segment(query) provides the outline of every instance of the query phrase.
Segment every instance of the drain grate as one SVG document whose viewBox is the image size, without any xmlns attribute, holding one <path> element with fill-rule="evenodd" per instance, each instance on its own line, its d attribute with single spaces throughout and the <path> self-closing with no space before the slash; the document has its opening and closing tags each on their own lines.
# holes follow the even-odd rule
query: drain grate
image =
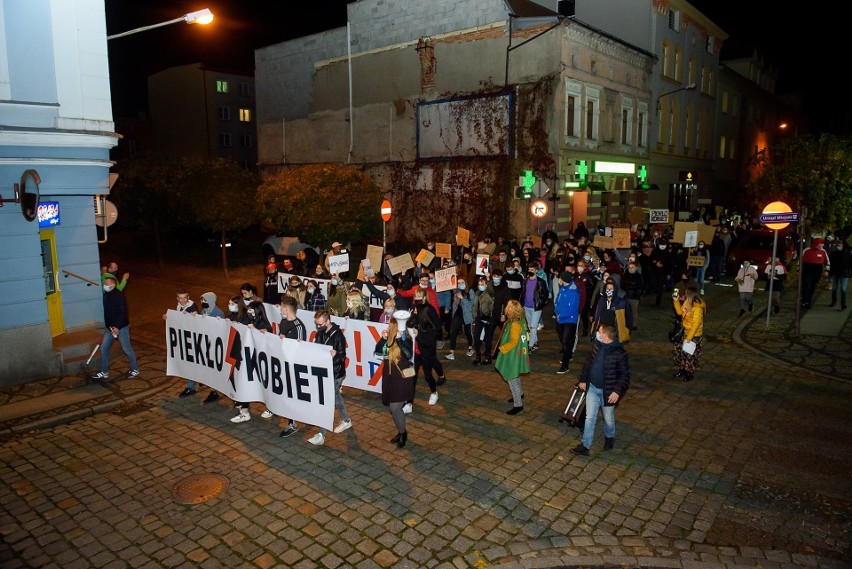
<svg viewBox="0 0 852 569">
<path fill-rule="evenodd" d="M 190 505 L 203 503 L 221 494 L 228 486 L 228 479 L 221 475 L 215 474 L 196 474 L 188 477 L 175 484 L 171 491 L 172 497 L 176 502 Z"/>
</svg>

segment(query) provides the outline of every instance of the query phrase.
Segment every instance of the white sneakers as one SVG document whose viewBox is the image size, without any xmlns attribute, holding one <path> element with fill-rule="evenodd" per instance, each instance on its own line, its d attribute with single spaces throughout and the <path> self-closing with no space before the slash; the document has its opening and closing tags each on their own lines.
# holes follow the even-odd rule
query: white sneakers
<svg viewBox="0 0 852 569">
<path fill-rule="evenodd" d="M 341 421 L 334 429 L 333 433 L 341 433 L 351 428 L 352 426 L 352 420 L 347 420 L 345 421 Z"/>
<path fill-rule="evenodd" d="M 321 446 L 325 443 L 325 438 L 323 434 L 319 432 L 312 437 L 308 440 L 308 442 L 316 446 Z"/>
<path fill-rule="evenodd" d="M 450 352 L 445 356 L 447 360 L 455 360 L 455 357 L 453 352 Z"/>
<path fill-rule="evenodd" d="M 469 347 L 467 351 L 467 357 L 471 357 L 474 355 L 474 351 L 473 347 Z"/>
<path fill-rule="evenodd" d="M 408 414 L 412 413 L 413 409 L 413 407 L 411 403 L 407 403 L 403 406 L 403 410 L 404 414 Z"/>
<path fill-rule="evenodd" d="M 269 410 L 267 409 L 261 414 L 261 418 L 265 419 L 269 419 L 273 417 L 273 413 Z"/>
<path fill-rule="evenodd" d="M 428 400 L 429 405 L 434 406 L 438 401 L 438 394 L 439 393 L 435 392 L 430 394 L 429 401 Z"/>
<path fill-rule="evenodd" d="M 232 424 L 233 423 L 240 423 L 249 421 L 251 418 L 250 414 L 246 413 L 246 414 L 241 413 L 231 419 Z"/>
</svg>

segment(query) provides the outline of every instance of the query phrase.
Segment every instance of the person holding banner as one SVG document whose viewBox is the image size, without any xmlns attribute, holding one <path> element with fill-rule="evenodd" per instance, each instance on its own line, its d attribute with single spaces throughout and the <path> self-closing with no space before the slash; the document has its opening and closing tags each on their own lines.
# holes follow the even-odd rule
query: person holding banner
<svg viewBox="0 0 852 569">
<path fill-rule="evenodd" d="M 307 337 L 306 327 L 297 314 L 298 305 L 294 298 L 288 296 L 283 298 L 280 305 L 282 316 L 279 326 L 279 338 L 300 341 L 305 341 Z M 296 421 L 290 418 L 287 427 L 279 433 L 280 437 L 288 437 L 298 431 L 298 427 Z"/>
<path fill-rule="evenodd" d="M 321 309 L 315 313 L 314 320 L 317 332 L 313 343 L 326 345 L 331 347 L 330 353 L 332 357 L 333 365 L 335 406 L 341 417 L 341 421 L 334 429 L 334 433 L 341 433 L 351 428 L 352 422 L 348 414 L 341 391 L 342 385 L 346 377 L 345 365 L 346 359 L 346 341 L 342 330 L 337 324 L 331 321 L 331 313 L 326 309 Z M 317 433 L 307 441 L 316 446 L 324 445 L 326 430 L 321 427 Z"/>
<path fill-rule="evenodd" d="M 397 429 L 397 433 L 389 442 L 397 444 L 398 448 L 404 447 L 407 441 L 407 433 L 404 406 L 415 397 L 415 377 L 406 377 L 403 373 L 411 373 L 406 371 L 413 367 L 414 352 L 412 339 L 405 329 L 405 320 L 400 321 L 392 317 L 387 328 L 382 331 L 381 339 L 376 344 L 375 353 L 382 356 L 384 363 L 382 375 L 382 404 L 389 406 L 391 416 Z"/>
<path fill-rule="evenodd" d="M 262 300 L 257 300 L 252 300 L 245 309 L 245 319 L 249 328 L 253 328 L 263 332 L 267 332 L 272 331 L 272 327 L 265 312 Z M 235 401 L 235 407 L 239 409 L 239 414 L 232 418 L 230 422 L 237 423 L 247 422 L 251 419 L 249 403 Z M 274 415 L 267 409 L 261 414 L 262 418 L 270 418 Z"/>
</svg>

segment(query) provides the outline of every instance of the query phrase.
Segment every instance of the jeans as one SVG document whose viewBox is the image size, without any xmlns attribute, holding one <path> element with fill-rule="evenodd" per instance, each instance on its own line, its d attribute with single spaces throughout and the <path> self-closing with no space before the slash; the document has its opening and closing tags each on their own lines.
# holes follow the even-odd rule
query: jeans
<svg viewBox="0 0 852 569">
<path fill-rule="evenodd" d="M 135 352 L 131 344 L 130 339 L 129 325 L 119 329 L 118 340 L 124 352 L 127 356 L 129 360 L 131 370 L 138 370 Z M 105 374 L 109 372 L 110 349 L 115 339 L 112 334 L 109 328 L 105 328 L 101 346 L 101 367 L 100 371 Z"/>
<path fill-rule="evenodd" d="M 346 375 L 334 379 L 335 408 L 337 409 L 341 416 L 341 420 L 345 422 L 350 420 L 341 391 L 340 390 L 346 378 Z M 319 432 L 324 435 L 327 431 L 323 428 L 319 428 Z"/>
<path fill-rule="evenodd" d="M 590 383 L 587 383 L 586 410 L 586 419 L 582 441 L 583 445 L 588 449 L 592 447 L 598 412 L 602 408 L 604 423 L 603 431 L 606 438 L 614 438 L 615 434 L 615 405 L 604 405 L 604 396 L 603 389 L 596 387 Z"/>
<path fill-rule="evenodd" d="M 706 269 L 703 267 L 695 267 L 695 281 L 698 287 L 700 293 L 704 288 L 705 282 L 705 273 Z"/>
<path fill-rule="evenodd" d="M 529 345 L 531 347 L 538 343 L 537 328 L 540 322 L 542 311 L 540 310 L 535 310 L 534 308 L 524 307 L 524 311 L 525 313 L 530 336 Z"/>
<path fill-rule="evenodd" d="M 840 290 L 841 302 L 841 307 L 847 307 L 846 296 L 848 277 L 837 275 L 831 275 L 832 288 L 831 293 L 831 304 L 834 305 L 837 299 L 837 291 Z"/>
</svg>

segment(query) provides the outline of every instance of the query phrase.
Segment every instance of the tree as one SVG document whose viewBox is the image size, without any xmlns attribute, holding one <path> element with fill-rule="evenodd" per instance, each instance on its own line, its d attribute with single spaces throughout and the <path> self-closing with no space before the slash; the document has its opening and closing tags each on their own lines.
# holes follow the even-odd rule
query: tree
<svg viewBox="0 0 852 569">
<path fill-rule="evenodd" d="M 164 232 L 187 222 L 186 211 L 182 206 L 182 193 L 186 183 L 187 171 L 182 166 L 182 160 L 153 154 L 145 154 L 120 162 L 117 167 L 119 177 L 111 195 L 120 210 L 130 213 L 126 217 L 131 225 L 152 230 L 158 263 L 162 267 L 164 262 L 163 239 Z"/>
<path fill-rule="evenodd" d="M 185 207 L 192 215 L 194 224 L 202 228 L 219 234 L 222 264 L 224 276 L 229 279 L 226 239 L 227 232 L 242 230 L 259 221 L 259 216 L 255 207 L 258 179 L 255 174 L 244 169 L 232 160 L 223 158 L 214 158 L 201 161 L 187 161 L 185 170 L 188 174 L 186 178 L 187 187 L 183 197 Z"/>
<path fill-rule="evenodd" d="M 265 179 L 258 189 L 258 201 L 261 214 L 261 224 L 270 229 L 290 231 L 303 242 L 318 245 L 327 245 L 336 240 L 343 242 L 363 242 L 380 236 L 382 229 L 379 209 L 382 198 L 380 190 L 371 178 L 355 167 L 337 164 L 315 164 L 287 170 Z"/>
<path fill-rule="evenodd" d="M 823 134 L 819 138 L 809 137 L 786 140 L 770 148 L 756 160 L 756 165 L 762 169 L 761 175 L 753 182 L 752 193 L 758 211 L 771 201 L 783 201 L 797 211 L 806 208 L 807 216 L 804 222 L 813 228 L 826 229 L 839 228 L 849 224 L 852 219 L 852 139 Z"/>
</svg>

